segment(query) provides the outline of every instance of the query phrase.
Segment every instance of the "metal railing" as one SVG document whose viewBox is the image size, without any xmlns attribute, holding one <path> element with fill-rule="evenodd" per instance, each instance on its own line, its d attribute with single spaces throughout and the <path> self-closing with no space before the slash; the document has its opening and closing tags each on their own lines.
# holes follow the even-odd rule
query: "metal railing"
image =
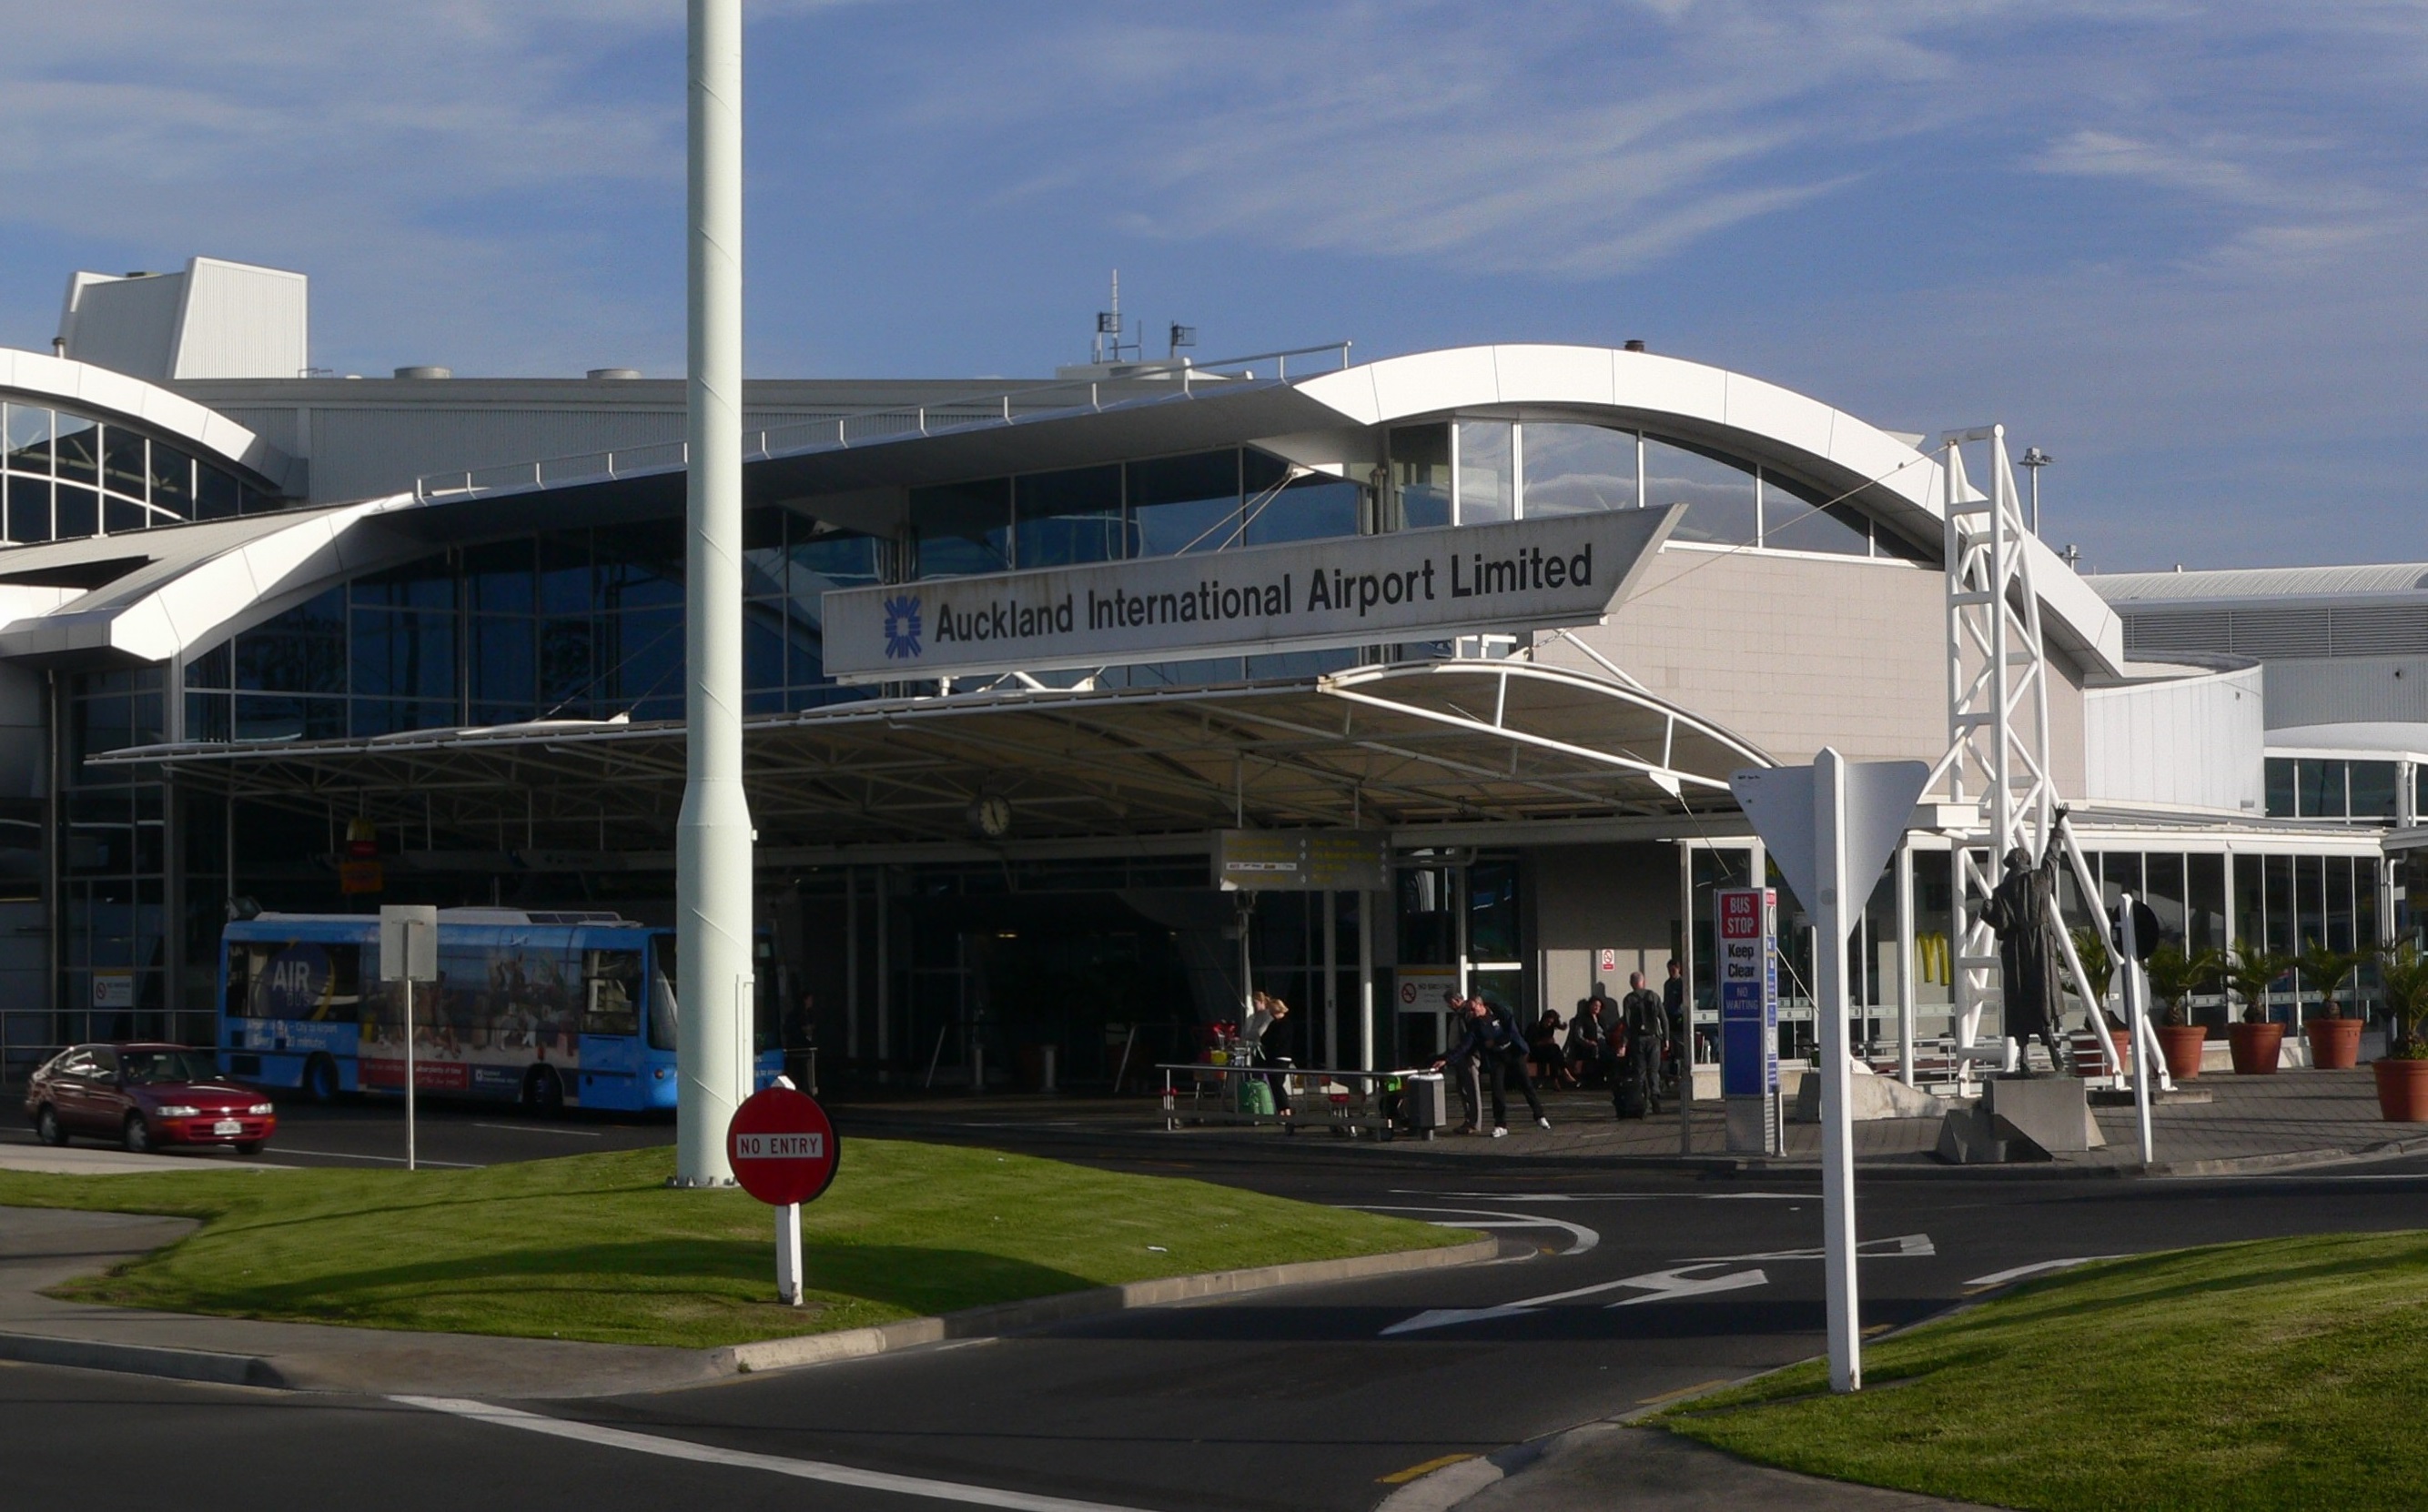
<svg viewBox="0 0 2428 1512">
<path fill-rule="evenodd" d="M 1157 1063 L 1155 1068 L 1162 1073 L 1161 1111 L 1168 1132 L 1187 1124 L 1277 1125 L 1292 1135 L 1303 1129 L 1327 1129 L 1339 1137 L 1353 1137 L 1360 1129 L 1386 1142 L 1394 1136 L 1395 1125 L 1387 1099 L 1395 1089 L 1387 1084 L 1428 1073 L 1421 1068 L 1373 1070 L 1300 1067 L 1280 1064 Z M 1288 1106 L 1269 1113 L 1242 1108 L 1244 1082 L 1280 1081 L 1288 1091 Z M 1432 1130 L 1410 1130 L 1425 1138 L 1432 1138 Z M 1186 1085 L 1175 1079 L 1188 1072 Z"/>
<path fill-rule="evenodd" d="M 1110 405 L 1193 397 L 1197 388 L 1258 381 L 1254 364 L 1272 363 L 1272 382 L 1289 383 L 1288 359 L 1330 354 L 1335 362 L 1321 372 L 1346 369 L 1353 343 L 1346 341 L 1279 350 L 1200 364 L 1184 361 L 1126 364 L 1111 376 L 1042 382 L 911 406 L 844 413 L 744 432 L 743 453 L 746 463 L 1075 414 L 1100 412 Z M 564 486 L 681 470 L 688 463 L 688 442 L 672 441 L 417 477 L 413 491 L 417 501 L 466 498 L 490 493 Z"/>
</svg>

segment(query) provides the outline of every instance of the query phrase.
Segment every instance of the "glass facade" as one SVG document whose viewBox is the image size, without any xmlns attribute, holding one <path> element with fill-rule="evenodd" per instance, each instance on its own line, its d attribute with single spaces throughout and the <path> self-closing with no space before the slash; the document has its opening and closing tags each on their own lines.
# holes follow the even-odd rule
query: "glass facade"
<svg viewBox="0 0 2428 1512">
<path fill-rule="evenodd" d="M 908 515 L 916 536 L 915 577 L 930 578 L 1203 552 L 1359 534 L 1367 528 L 1366 490 L 1355 482 L 1324 475 L 1294 475 L 1289 465 L 1255 448 L 1230 448 L 1127 463 L 910 489 Z"/>
<path fill-rule="evenodd" d="M 2391 824 L 2397 818 L 2398 765 L 2392 760 L 2359 760 L 2299 757 L 2268 757 L 2265 763 L 2266 807 L 2271 818 L 2327 819 L 2365 823 Z"/>
<path fill-rule="evenodd" d="M 52 406 L 9 401 L 0 402 L 0 544 L 25 544 L 137 530 L 191 520 L 221 518 L 282 508 L 286 501 L 240 482 L 235 476 L 177 447 L 127 428 Z"/>
<path fill-rule="evenodd" d="M 681 526 L 671 523 L 556 531 L 446 553 L 334 588 L 189 659 L 185 672 L 185 737 L 195 740 L 324 739 L 540 719 L 676 719 L 682 716 L 683 570 Z M 827 681 L 822 665 L 822 593 L 880 581 L 880 544 L 869 537 L 828 531 L 788 512 L 756 510 L 745 521 L 745 712 L 792 711 L 864 694 Z"/>
</svg>

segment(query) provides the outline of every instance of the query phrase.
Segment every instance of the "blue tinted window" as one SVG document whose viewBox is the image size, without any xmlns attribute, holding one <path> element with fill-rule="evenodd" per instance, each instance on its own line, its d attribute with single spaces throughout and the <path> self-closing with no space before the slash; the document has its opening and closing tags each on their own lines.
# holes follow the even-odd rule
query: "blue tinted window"
<svg viewBox="0 0 2428 1512">
<path fill-rule="evenodd" d="M 53 485 L 48 479 L 13 476 L 6 480 L 7 531 L 8 540 L 21 543 L 52 540 L 51 501 Z"/>
<path fill-rule="evenodd" d="M 1647 437 L 1642 445 L 1646 505 L 1655 508 L 1683 502 L 1690 507 L 1674 532 L 1674 539 L 1731 545 L 1755 545 L 1760 542 L 1756 482 L 1753 473 L 1706 452 Z"/>
<path fill-rule="evenodd" d="M 1400 529 L 1449 526 L 1452 522 L 1452 490 L 1450 430 L 1447 424 L 1395 428 L 1390 434 L 1390 470 Z"/>
<path fill-rule="evenodd" d="M 534 608 L 533 543 L 528 539 L 495 544 L 467 550 L 464 554 L 466 605 L 477 611 L 529 613 Z"/>
<path fill-rule="evenodd" d="M 1126 493 L 1129 520 L 1128 554 L 1141 558 L 1217 550 L 1235 544 L 1239 504 L 1239 450 L 1230 449 L 1134 463 L 1127 465 Z"/>
<path fill-rule="evenodd" d="M 924 578 L 1004 571 L 1010 565 L 1010 483 L 1008 478 L 910 490 L 909 499 L 910 519 L 919 535 L 918 575 Z"/>
<path fill-rule="evenodd" d="M 451 699 L 454 693 L 456 621 L 452 613 L 399 611 L 356 609 L 352 619 L 352 692 L 361 695 Z"/>
<path fill-rule="evenodd" d="M 1243 538 L 1246 545 L 1256 545 L 1357 535 L 1362 491 L 1355 484 L 1325 476 L 1301 478 L 1269 497 L 1260 509 L 1252 501 Z"/>
<path fill-rule="evenodd" d="M 534 627 L 530 618 L 477 615 L 469 620 L 467 650 L 468 697 L 475 703 L 521 710 L 512 718 L 529 718 L 535 691 Z"/>
<path fill-rule="evenodd" d="M 1114 560 L 1124 555 L 1122 468 L 1109 465 L 1020 477 L 1015 481 L 1015 564 L 1024 569 Z"/>
<path fill-rule="evenodd" d="M 234 657 L 234 685 L 239 689 L 278 692 L 342 694 L 346 684 L 346 629 L 343 590 L 331 590 L 237 637 Z"/>
</svg>

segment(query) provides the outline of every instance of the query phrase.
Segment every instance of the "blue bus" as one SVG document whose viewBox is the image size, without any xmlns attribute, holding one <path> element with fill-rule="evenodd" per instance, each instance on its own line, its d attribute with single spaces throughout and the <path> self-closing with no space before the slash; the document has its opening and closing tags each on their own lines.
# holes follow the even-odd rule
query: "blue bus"
<svg viewBox="0 0 2428 1512">
<path fill-rule="evenodd" d="M 676 935 L 601 913 L 548 913 L 466 907 L 439 912 L 439 983 L 414 986 L 415 1081 L 423 1094 L 517 1103 L 541 1114 L 570 1106 L 634 1111 L 676 1107 Z M 405 1072 L 402 984 L 380 982 L 378 917 L 266 913 L 224 926 L 220 966 L 219 1057 L 227 1075 L 255 1085 L 296 1089 L 317 1101 L 347 1093 L 402 1093 Z M 768 1085 L 782 1069 L 768 986 L 773 974 L 762 965 L 755 1028 L 756 1086 Z"/>
</svg>

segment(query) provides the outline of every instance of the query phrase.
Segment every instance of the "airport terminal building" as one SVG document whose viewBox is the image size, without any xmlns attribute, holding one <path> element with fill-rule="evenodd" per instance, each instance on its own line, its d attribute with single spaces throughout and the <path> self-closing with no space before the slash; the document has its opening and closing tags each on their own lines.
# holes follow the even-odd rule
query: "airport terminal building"
<svg viewBox="0 0 2428 1512">
<path fill-rule="evenodd" d="M 835 1075 L 953 1082 L 981 1065 L 1012 1078 L 1051 1045 L 1067 1083 L 1188 1051 L 1252 984 L 1282 995 L 1301 1064 L 1405 1063 L 1440 1043 L 1440 990 L 1464 984 L 1531 1014 L 1680 957 L 1711 1008 L 1711 890 L 1770 872 L 1727 787 L 1731 771 L 1842 754 L 1942 764 L 1963 716 L 1959 455 L 1750 377 L 1643 350 L 1500 345 L 1354 361 L 1345 347 L 1204 366 L 1090 366 L 1028 382 L 761 381 L 746 390 L 746 753 L 769 991 Z M 178 274 L 74 277 L 51 352 L 0 350 L 0 1061 L 13 1079 L 64 1042 L 136 1034 L 210 1039 L 220 929 L 234 910 L 369 910 L 386 900 L 668 917 L 683 754 L 683 385 L 612 368 L 564 380 L 311 374 L 302 278 L 199 257 Z M 2030 595 L 2045 773 L 2109 890 L 2131 889 L 2193 945 L 2349 948 L 2395 936 L 2428 778 L 2428 567 L 2083 577 L 2028 535 L 2013 545 Z M 1870 1044 L 1948 1032 L 1951 849 L 1976 807 L 1944 772 L 1858 931 L 1852 982 Z M 1810 1045 L 1810 944 L 1781 902 L 1785 1055 Z"/>
</svg>

